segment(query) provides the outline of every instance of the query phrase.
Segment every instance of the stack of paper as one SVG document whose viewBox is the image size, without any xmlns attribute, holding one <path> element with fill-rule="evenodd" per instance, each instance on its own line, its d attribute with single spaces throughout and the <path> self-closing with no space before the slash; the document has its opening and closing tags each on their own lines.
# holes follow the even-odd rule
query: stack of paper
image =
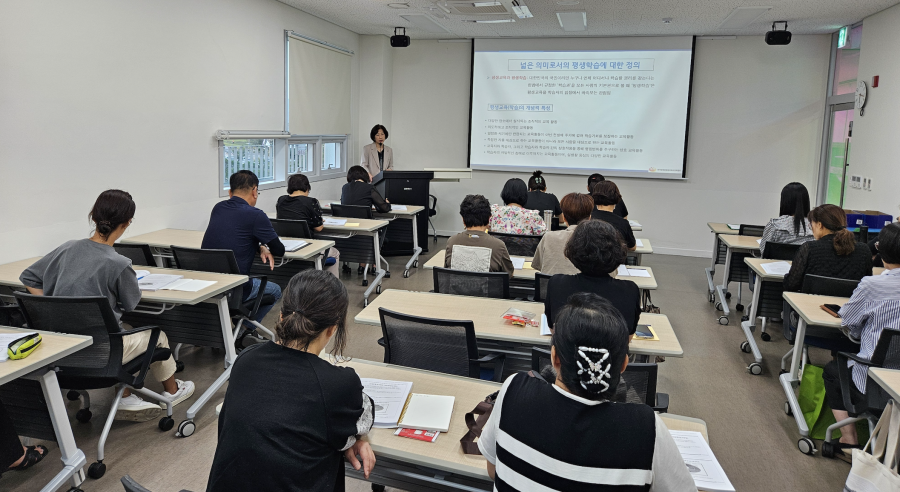
<svg viewBox="0 0 900 492">
<path fill-rule="evenodd" d="M 324 225 L 335 226 L 341 226 L 345 225 L 347 221 L 346 219 L 328 218 L 323 218 L 323 223 Z"/>
<path fill-rule="evenodd" d="M 398 423 L 400 428 L 417 429 L 432 431 L 447 432 L 449 428 L 455 397 L 451 396 L 419 394 L 412 394 L 406 407 Z"/>
<path fill-rule="evenodd" d="M 179 279 L 165 286 L 160 290 L 168 290 L 188 292 L 196 292 L 218 283 L 215 281 L 210 281 L 190 279 Z"/>
<path fill-rule="evenodd" d="M 36 334 L 38 332 L 17 332 L 15 333 L 6 333 L 0 334 L 0 361 L 6 361 L 8 358 L 8 348 L 10 344 L 22 338 Z"/>
<path fill-rule="evenodd" d="M 139 279 L 139 289 L 143 291 L 157 291 L 182 278 L 182 275 L 149 274 Z"/>
<path fill-rule="evenodd" d="M 629 269 L 624 265 L 620 265 L 617 270 L 617 277 L 641 277 L 650 278 L 651 274 L 647 270 L 638 268 L 634 269 Z"/>
<path fill-rule="evenodd" d="M 287 252 L 294 252 L 304 247 L 309 245 L 311 243 L 301 240 L 285 240 L 281 240 Z"/>
<path fill-rule="evenodd" d="M 408 209 L 406 205 L 397 205 L 391 204 L 391 210 L 394 211 L 407 211 Z"/>
<path fill-rule="evenodd" d="M 629 222 L 630 226 L 635 227 L 642 227 L 641 224 L 633 220 L 629 220 Z"/>
<path fill-rule="evenodd" d="M 525 258 L 521 257 L 510 257 L 511 260 L 515 269 L 518 270 L 522 270 L 524 267 L 525 262 Z"/>
<path fill-rule="evenodd" d="M 792 264 L 785 261 L 775 261 L 777 262 L 763 263 L 762 262 L 761 267 L 768 275 L 785 275 L 789 272 Z"/>
<path fill-rule="evenodd" d="M 372 398 L 375 406 L 374 427 L 381 428 L 396 428 L 410 395 L 412 382 L 395 381 L 366 378 L 361 378 L 365 394 Z"/>
<path fill-rule="evenodd" d="M 734 492 L 735 490 L 701 433 L 692 431 L 681 431 L 669 430 L 698 489 L 711 492 Z"/>
<path fill-rule="evenodd" d="M 728 228 L 732 230 L 739 230 L 740 228 L 740 224 L 727 224 Z"/>
<path fill-rule="evenodd" d="M 644 245 L 642 240 L 640 239 L 635 239 L 636 245 L 638 247 L 643 247 Z"/>
</svg>

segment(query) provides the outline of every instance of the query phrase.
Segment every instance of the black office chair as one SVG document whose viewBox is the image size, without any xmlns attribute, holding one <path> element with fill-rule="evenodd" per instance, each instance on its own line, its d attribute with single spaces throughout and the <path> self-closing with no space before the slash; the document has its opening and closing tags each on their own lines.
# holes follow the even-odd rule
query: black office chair
<svg viewBox="0 0 900 492">
<path fill-rule="evenodd" d="M 520 256 L 533 257 L 538 245 L 543 237 L 542 235 L 525 235 L 511 234 L 491 232 L 490 235 L 504 242 L 510 255 L 515 256 Z"/>
<path fill-rule="evenodd" d="M 900 369 L 900 331 L 889 329 L 883 329 L 870 360 L 864 359 L 853 353 L 845 352 L 838 352 L 836 360 L 844 405 L 851 417 L 828 427 L 825 441 L 822 447 L 822 455 L 830 458 L 834 457 L 834 448 L 831 443 L 831 438 L 833 431 L 861 420 L 868 419 L 872 430 L 886 404 L 892 398 L 877 383 L 867 376 L 865 398 L 861 401 L 854 402 L 851 397 L 852 369 L 846 366 L 849 360 L 855 361 L 858 365 L 896 370 Z"/>
<path fill-rule="evenodd" d="M 337 217 L 348 218 L 371 219 L 375 218 L 371 207 L 356 205 L 351 205 L 331 204 L 332 216 Z"/>
<path fill-rule="evenodd" d="M 764 250 L 762 252 L 762 258 L 769 259 L 789 261 L 793 261 L 800 246 L 799 244 L 789 244 L 773 242 L 766 242 Z"/>
<path fill-rule="evenodd" d="M 437 215 L 436 206 L 438 201 L 437 197 L 433 195 L 429 195 L 430 201 L 428 212 L 428 223 L 431 228 L 433 232 L 433 242 L 437 243 L 438 238 L 436 229 L 431 220 L 431 218 Z"/>
<path fill-rule="evenodd" d="M 493 353 L 479 358 L 473 321 L 462 321 L 434 319 L 403 314 L 379 308 L 383 337 L 378 343 L 384 347 L 384 362 L 386 363 L 456 375 L 482 379 L 482 365 L 493 364 L 493 374 L 485 379 L 502 382 L 505 354 Z"/>
<path fill-rule="evenodd" d="M 279 237 L 287 237 L 303 239 L 314 239 L 314 234 L 307 221 L 303 220 L 275 219 L 270 219 L 273 228 Z"/>
<path fill-rule="evenodd" d="M 740 224 L 739 229 L 739 235 L 744 236 L 762 237 L 765 227 L 765 226 L 745 224 Z"/>
<path fill-rule="evenodd" d="M 434 292 L 445 294 L 449 294 L 480 297 L 498 298 L 503 299 L 509 298 L 509 275 L 505 272 L 472 272 L 436 267 L 433 270 Z"/>
<path fill-rule="evenodd" d="M 121 478 L 121 482 L 124 488 L 125 492 L 152 492 L 149 490 L 142 486 L 128 475 Z M 189 490 L 183 489 L 178 492 L 190 492 Z"/>
<path fill-rule="evenodd" d="M 133 266 L 148 266 L 153 267 L 157 266 L 156 262 L 149 245 L 145 244 L 129 244 L 115 243 L 113 247 L 118 254 L 127 258 L 131 259 Z"/>
<path fill-rule="evenodd" d="M 260 329 L 265 334 L 272 340 L 276 340 L 274 333 L 260 323 L 256 322 L 255 318 L 262 303 L 274 304 L 277 300 L 267 295 L 263 295 L 267 282 L 267 277 L 260 275 L 249 275 L 249 279 L 258 278 L 260 282 L 257 298 L 246 301 L 243 300 L 244 290 L 244 285 L 237 286 L 227 294 L 230 316 L 235 324 L 234 337 L 236 341 L 236 347 L 239 351 L 244 348 L 241 341 L 243 336 L 239 337 L 242 328 L 247 323 L 248 334 Z M 171 246 L 174 259 L 177 268 L 181 269 L 217 273 L 241 275 L 233 250 L 219 249 L 200 249 Z"/>
<path fill-rule="evenodd" d="M 656 392 L 658 365 L 654 363 L 629 363 L 624 373 L 622 373 L 616 393 L 615 401 L 629 403 L 641 403 L 652 407 L 657 412 L 666 413 L 669 405 L 669 394 Z M 531 356 L 531 364 L 532 374 L 551 383 L 555 380 L 556 374 L 552 367 L 550 355 L 550 349 L 541 347 L 532 347 Z"/>
<path fill-rule="evenodd" d="M 154 326 L 144 326 L 126 331 L 122 330 L 106 297 L 37 296 L 16 291 L 15 296 L 31 329 L 89 336 L 94 340 L 91 345 L 56 362 L 57 376 L 61 387 L 87 394 L 85 390 L 117 387 L 117 391 L 98 443 L 98 460 L 88 468 L 88 476 L 95 479 L 102 477 L 106 471 L 105 458 L 105 444 L 123 393 L 126 388 L 141 395 L 166 404 L 166 415 L 157 424 L 162 431 L 171 430 L 174 425 L 172 417 L 173 408 L 171 400 L 143 387 L 151 363 L 166 360 L 171 356 L 170 348 L 156 348 L 161 328 Z M 122 364 L 123 348 L 122 337 L 151 330 L 148 347 L 152 347 L 132 361 Z M 85 397 L 82 408 L 75 415 L 79 422 L 87 422 L 91 420 L 90 399 Z"/>
<path fill-rule="evenodd" d="M 534 289 L 534 295 L 533 302 L 542 302 L 546 296 L 548 284 L 552 276 L 538 272 L 535 274 Z"/>
</svg>

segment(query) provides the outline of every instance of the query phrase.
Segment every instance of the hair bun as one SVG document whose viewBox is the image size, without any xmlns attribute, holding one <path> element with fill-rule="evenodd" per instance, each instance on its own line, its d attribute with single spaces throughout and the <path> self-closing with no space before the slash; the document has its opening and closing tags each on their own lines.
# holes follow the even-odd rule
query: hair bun
<svg viewBox="0 0 900 492">
<path fill-rule="evenodd" d="M 540 177 L 542 175 L 542 171 L 541 170 L 537 170 L 533 172 L 533 176 L 536 177 Z"/>
</svg>

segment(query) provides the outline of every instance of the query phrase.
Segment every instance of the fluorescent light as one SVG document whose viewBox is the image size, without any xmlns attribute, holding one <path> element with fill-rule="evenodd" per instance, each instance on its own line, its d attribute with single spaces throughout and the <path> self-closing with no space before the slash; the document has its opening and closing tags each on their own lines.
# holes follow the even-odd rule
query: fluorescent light
<svg viewBox="0 0 900 492">
<path fill-rule="evenodd" d="M 533 18 L 533 15 L 528 7 L 523 5 L 519 6 L 512 6 L 513 11 L 520 19 L 529 18 Z"/>
<path fill-rule="evenodd" d="M 473 2 L 473 6 L 476 7 L 483 7 L 498 6 L 502 5 L 501 2 L 497 1 L 486 1 L 484 2 Z"/>
<path fill-rule="evenodd" d="M 586 12 L 582 11 L 567 11 L 565 12 L 557 12 L 556 15 L 562 29 L 569 32 L 576 31 L 586 31 Z"/>
<path fill-rule="evenodd" d="M 427 32 L 434 33 L 449 33 L 450 31 L 436 22 L 428 16 L 423 14 L 405 14 L 399 16 L 414 26 L 414 27 Z"/>
<path fill-rule="evenodd" d="M 748 27 L 774 7 L 768 6 L 751 6 L 749 7 L 737 7 L 728 15 L 718 27 L 718 29 L 742 29 Z"/>
<path fill-rule="evenodd" d="M 509 18 L 505 19 L 483 20 L 475 20 L 471 22 L 478 23 L 508 23 L 515 22 L 515 19 Z"/>
</svg>

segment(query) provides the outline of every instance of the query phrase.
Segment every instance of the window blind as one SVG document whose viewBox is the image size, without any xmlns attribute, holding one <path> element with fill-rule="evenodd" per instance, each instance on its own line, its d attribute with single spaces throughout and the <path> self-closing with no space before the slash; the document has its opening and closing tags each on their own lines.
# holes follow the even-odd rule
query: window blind
<svg viewBox="0 0 900 492">
<path fill-rule="evenodd" d="M 289 38 L 289 105 L 290 133 L 299 135 L 346 134 L 351 133 L 350 115 L 351 83 L 351 56 L 320 45 L 294 38 Z"/>
</svg>

